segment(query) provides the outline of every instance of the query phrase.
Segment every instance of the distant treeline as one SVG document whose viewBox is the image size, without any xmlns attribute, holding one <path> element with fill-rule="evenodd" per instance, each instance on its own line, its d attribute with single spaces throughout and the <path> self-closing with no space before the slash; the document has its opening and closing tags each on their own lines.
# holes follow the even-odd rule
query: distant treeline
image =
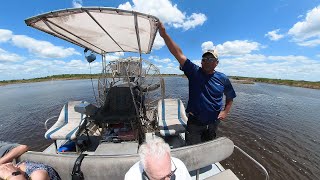
<svg viewBox="0 0 320 180">
<path fill-rule="evenodd" d="M 260 82 L 265 83 L 276 84 L 292 86 L 310 88 L 316 89 L 320 89 L 320 81 L 314 82 L 306 81 L 286 80 L 278 79 L 258 78 L 244 77 L 234 76 L 230 76 L 231 79 L 244 83 L 249 83 Z M 53 80 L 62 80 L 83 79 L 91 79 L 91 78 L 95 79 L 99 78 L 102 74 L 63 74 L 59 75 L 55 75 L 37 78 L 29 79 L 12 80 L 8 80 L 0 81 L 0 85 L 4 85 L 20 83 L 26 83 L 37 82 Z M 167 77 L 168 76 L 185 76 L 182 74 L 162 74 L 161 76 Z M 107 77 L 111 77 L 111 75 L 107 75 Z"/>
<path fill-rule="evenodd" d="M 231 79 L 247 81 L 248 82 L 259 82 L 272 84 L 276 84 L 292 86 L 299 87 L 309 88 L 316 89 L 320 89 L 320 81 L 315 82 L 299 80 L 293 80 L 277 79 L 259 78 L 244 77 L 234 76 L 230 76 Z"/>
<path fill-rule="evenodd" d="M 28 79 L 9 80 L 6 80 L 0 81 L 0 85 L 14 84 L 19 83 L 24 83 L 39 82 L 53 80 L 65 80 L 84 79 L 97 79 L 102 76 L 100 75 L 102 74 L 62 74 L 60 75 L 55 75 L 43 77 Z M 179 76 L 181 75 L 173 74 L 163 74 L 160 76 Z M 111 74 L 107 74 L 106 77 L 111 77 Z"/>
<path fill-rule="evenodd" d="M 39 82 L 51 80 L 65 80 L 80 79 L 84 79 L 97 78 L 101 76 L 100 74 L 63 74 L 59 75 L 55 75 L 43 77 L 28 79 L 10 80 L 8 80 L 0 81 L 0 85 L 13 84 L 18 83 L 22 83 Z"/>
</svg>

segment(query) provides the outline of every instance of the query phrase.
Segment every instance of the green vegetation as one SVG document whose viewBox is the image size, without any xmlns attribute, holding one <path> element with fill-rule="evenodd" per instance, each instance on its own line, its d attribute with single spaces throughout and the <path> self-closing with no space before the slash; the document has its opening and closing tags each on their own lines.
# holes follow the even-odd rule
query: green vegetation
<svg viewBox="0 0 320 180">
<path fill-rule="evenodd" d="M 320 89 L 320 81 L 315 82 L 305 81 L 286 80 L 278 79 L 257 78 L 245 77 L 234 76 L 230 76 L 233 82 L 245 84 L 253 84 L 254 82 L 258 82 L 274 84 L 286 85 L 291 86 L 302 87 L 307 88 Z M 12 80 L 4 81 L 0 81 L 0 85 L 4 85 L 20 83 L 25 83 L 38 82 L 56 80 L 64 80 L 85 79 L 91 79 L 91 78 L 95 79 L 99 78 L 102 74 L 64 74 L 60 75 L 56 75 L 44 77 L 30 79 Z M 178 76 L 185 76 L 182 74 L 162 74 L 163 77 Z"/>
<path fill-rule="evenodd" d="M 236 81 L 240 81 L 241 84 L 241 81 L 248 82 L 253 82 L 251 83 L 258 82 L 273 84 L 276 84 L 292 86 L 299 87 L 309 88 L 316 89 L 320 89 L 320 81 L 315 82 L 305 81 L 289 80 L 277 79 L 259 78 L 242 77 L 234 76 L 229 77 L 233 79 Z"/>
<path fill-rule="evenodd" d="M 0 81 L 0 85 L 16 84 L 19 83 L 26 83 L 39 82 L 53 80 L 66 80 L 83 79 L 88 79 L 92 78 L 95 79 L 101 76 L 99 75 L 101 74 L 91 74 L 93 75 L 87 74 L 64 74 L 60 75 L 56 75 L 43 77 L 30 79 L 11 80 L 4 81 Z"/>
</svg>

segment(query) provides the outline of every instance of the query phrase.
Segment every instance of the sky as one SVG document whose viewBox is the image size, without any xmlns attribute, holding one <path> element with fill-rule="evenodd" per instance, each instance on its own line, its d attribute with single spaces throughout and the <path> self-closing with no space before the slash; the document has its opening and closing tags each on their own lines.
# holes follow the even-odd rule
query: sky
<svg viewBox="0 0 320 180">
<path fill-rule="evenodd" d="M 99 73 L 101 69 L 101 57 L 89 65 L 84 57 L 82 48 L 27 26 L 23 21 L 27 18 L 44 13 L 61 9 L 96 6 L 111 7 L 142 12 L 156 16 L 165 24 L 167 32 L 180 47 L 185 55 L 193 62 L 200 65 L 202 53 L 209 49 L 216 49 L 219 53 L 219 64 L 216 70 L 230 76 L 258 77 L 295 80 L 320 81 L 320 0 L 267 0 L 263 1 L 251 0 L 203 0 L 199 1 L 183 0 L 99 0 L 61 0 L 57 1 L 49 0 L 5 0 L 1 3 L 0 12 L 0 80 L 25 79 L 48 76 L 59 74 L 78 74 Z M 170 53 L 161 37 L 157 34 L 151 54 L 143 55 L 143 58 L 153 63 L 159 68 L 161 73 L 181 74 L 178 63 Z M 128 55 L 125 53 L 107 54 L 107 61 Z"/>
</svg>

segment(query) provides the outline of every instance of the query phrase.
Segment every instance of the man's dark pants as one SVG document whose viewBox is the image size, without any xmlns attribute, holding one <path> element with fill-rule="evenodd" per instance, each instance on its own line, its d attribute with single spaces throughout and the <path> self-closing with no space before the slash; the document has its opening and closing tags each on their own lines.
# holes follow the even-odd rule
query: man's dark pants
<svg viewBox="0 0 320 180">
<path fill-rule="evenodd" d="M 189 113 L 187 125 L 186 140 L 187 145 L 191 145 L 212 140 L 216 137 L 216 131 L 218 126 L 220 122 L 221 121 L 217 119 L 214 123 L 208 125 L 200 123 L 200 121 L 194 116 L 190 114 Z"/>
</svg>

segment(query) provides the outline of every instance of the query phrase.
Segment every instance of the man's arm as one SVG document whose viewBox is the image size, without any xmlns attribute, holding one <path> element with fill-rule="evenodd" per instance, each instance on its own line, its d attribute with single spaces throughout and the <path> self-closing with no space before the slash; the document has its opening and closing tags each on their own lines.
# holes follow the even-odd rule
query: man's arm
<svg viewBox="0 0 320 180">
<path fill-rule="evenodd" d="M 227 116 L 232 106 L 233 100 L 234 99 L 226 99 L 226 102 L 224 110 L 219 113 L 218 118 L 220 120 L 224 120 Z"/>
<path fill-rule="evenodd" d="M 180 48 L 171 38 L 166 32 L 164 25 L 159 20 L 158 24 L 159 32 L 160 35 L 164 40 L 169 50 L 173 56 L 177 59 L 180 64 L 180 66 L 183 66 L 186 60 L 187 60 L 186 56 L 185 56 Z"/>
<path fill-rule="evenodd" d="M 28 146 L 24 145 L 20 145 L 16 147 L 11 150 L 1 158 L 0 159 L 0 164 L 8 163 L 13 161 L 13 159 L 17 158 L 24 153 L 29 150 Z"/>
</svg>

